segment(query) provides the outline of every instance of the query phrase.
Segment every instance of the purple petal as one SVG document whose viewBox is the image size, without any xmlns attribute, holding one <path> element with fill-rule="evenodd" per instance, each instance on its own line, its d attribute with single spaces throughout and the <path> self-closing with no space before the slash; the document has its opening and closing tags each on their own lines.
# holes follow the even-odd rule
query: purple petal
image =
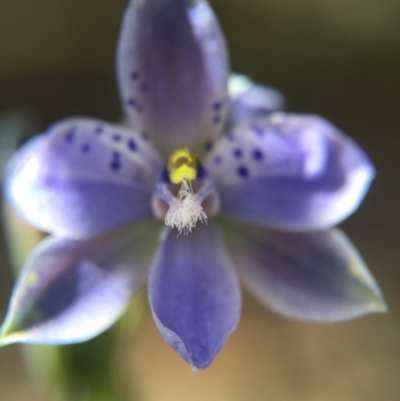
<svg viewBox="0 0 400 401">
<path fill-rule="evenodd" d="M 220 188 L 221 202 L 221 214 L 254 223 L 287 230 L 313 230 L 327 228 L 342 221 L 358 207 L 366 192 L 374 175 L 374 170 L 368 158 L 359 146 L 328 122 L 320 117 L 276 113 L 256 125 L 239 128 L 219 142 L 204 164 Z"/>
<path fill-rule="evenodd" d="M 131 131 L 95 120 L 79 119 L 68 119 L 51 127 L 46 134 L 33 139 L 15 154 L 8 166 L 6 185 L 6 194 L 12 205 L 31 223 L 44 231 L 70 238 L 84 238 L 104 232 L 115 227 L 152 216 L 150 201 L 154 182 L 161 169 L 161 161 L 152 148 L 138 135 Z"/>
<path fill-rule="evenodd" d="M 160 226 L 155 223 L 142 223 L 134 228 L 124 228 L 94 239 L 78 241 L 61 239 L 51 237 L 43 241 L 33 252 L 27 261 L 14 289 L 9 308 L 2 330 L 0 342 L 2 345 L 17 342 L 43 344 L 64 344 L 85 341 L 99 334 L 115 322 L 125 309 L 131 297 L 144 282 L 150 262 L 157 245 L 157 232 Z"/>
<path fill-rule="evenodd" d="M 118 51 L 118 75 L 122 101 L 128 116 L 134 127 L 146 133 L 159 147 L 160 151 L 167 154 L 180 147 L 188 147 L 199 150 L 207 143 L 218 135 L 224 122 L 227 105 L 226 99 L 228 67 L 227 51 L 224 40 L 217 21 L 207 1 L 173 0 L 166 1 L 154 0 L 132 0 L 126 12 L 122 27 Z"/>
<path fill-rule="evenodd" d="M 236 74 L 232 74 L 229 79 L 229 93 L 231 101 L 230 109 L 231 109 L 230 117 L 232 125 L 253 122 L 259 118 L 263 118 L 276 111 L 282 110 L 285 102 L 283 95 L 278 91 L 272 88 L 261 85 L 255 84 L 246 76 Z"/>
<path fill-rule="evenodd" d="M 288 233 L 269 231 L 263 228 L 235 224 L 235 226 L 228 226 L 225 232 L 233 261 L 246 285 L 261 301 L 277 312 L 291 318 L 307 321 L 331 322 L 352 319 L 370 313 L 387 312 L 387 306 L 378 286 L 358 252 L 345 235 L 340 231 L 335 229 L 310 233 Z"/>
<path fill-rule="evenodd" d="M 151 270 L 149 281 L 149 299 L 156 324 L 164 338 L 171 347 L 195 369 L 203 369 L 209 366 L 235 328 L 239 320 L 241 305 L 241 295 L 236 276 L 231 269 L 231 264 L 224 250 L 219 233 L 213 224 L 197 226 L 190 235 L 176 237 L 177 232 L 172 230 L 166 230 L 162 239 L 162 243 Z"/>
</svg>

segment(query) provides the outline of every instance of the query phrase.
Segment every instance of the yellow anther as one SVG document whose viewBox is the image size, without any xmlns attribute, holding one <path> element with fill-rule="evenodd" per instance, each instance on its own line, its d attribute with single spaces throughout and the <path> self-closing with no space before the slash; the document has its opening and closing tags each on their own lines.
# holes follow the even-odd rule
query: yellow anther
<svg viewBox="0 0 400 401">
<path fill-rule="evenodd" d="M 183 148 L 175 151 L 170 155 L 167 166 L 171 182 L 177 184 L 185 180 L 192 180 L 196 179 L 197 175 L 197 159 L 195 155 L 187 148 Z"/>
</svg>

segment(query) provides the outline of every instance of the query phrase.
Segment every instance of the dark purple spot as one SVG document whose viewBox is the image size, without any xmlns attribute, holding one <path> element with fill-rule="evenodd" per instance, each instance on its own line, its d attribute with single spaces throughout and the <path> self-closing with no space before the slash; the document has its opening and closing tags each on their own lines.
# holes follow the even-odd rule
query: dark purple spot
<svg viewBox="0 0 400 401">
<path fill-rule="evenodd" d="M 216 156 L 215 156 L 213 160 L 214 164 L 221 164 L 222 160 L 222 157 L 218 155 Z"/>
<path fill-rule="evenodd" d="M 240 149 L 234 149 L 233 154 L 235 158 L 241 158 L 243 154 L 243 151 Z"/>
<path fill-rule="evenodd" d="M 199 161 L 197 168 L 197 178 L 201 180 L 201 179 L 205 179 L 207 176 L 207 172 L 201 163 Z"/>
<path fill-rule="evenodd" d="M 139 79 L 140 76 L 138 71 L 133 71 L 135 72 L 132 72 L 130 76 L 131 76 L 131 79 L 135 81 Z"/>
<path fill-rule="evenodd" d="M 255 160 L 259 161 L 263 160 L 264 156 L 263 152 L 261 150 L 257 149 L 253 150 L 253 151 L 252 155 Z"/>
<path fill-rule="evenodd" d="M 135 99 L 131 98 L 127 100 L 127 104 L 132 107 L 136 107 L 137 103 Z"/>
<path fill-rule="evenodd" d="M 116 160 L 120 160 L 121 156 L 121 153 L 120 153 L 116 151 L 114 152 L 113 153 L 113 159 Z"/>
<path fill-rule="evenodd" d="M 204 147 L 206 151 L 210 151 L 211 150 L 213 146 L 213 142 L 211 141 L 207 141 L 204 143 Z"/>
<path fill-rule="evenodd" d="M 82 148 L 82 152 L 85 153 L 89 153 L 90 149 L 90 145 L 88 144 L 84 144 Z"/>
<path fill-rule="evenodd" d="M 215 102 L 212 107 L 214 107 L 212 108 L 216 111 L 219 111 L 222 107 L 222 102 Z"/>
<path fill-rule="evenodd" d="M 262 136 L 264 134 L 264 130 L 261 128 L 257 126 L 253 126 L 252 128 L 254 132 L 255 133 L 260 136 Z"/>
<path fill-rule="evenodd" d="M 110 169 L 115 171 L 120 169 L 121 167 L 121 162 L 117 160 L 113 160 L 115 161 L 112 161 L 110 165 Z"/>
<path fill-rule="evenodd" d="M 101 134 L 104 130 L 105 129 L 101 126 L 98 126 L 97 128 L 96 126 L 95 133 L 97 135 Z"/>
<path fill-rule="evenodd" d="M 113 140 L 113 141 L 117 142 L 121 141 L 122 138 L 120 134 L 116 133 L 115 133 L 112 138 Z"/>
<path fill-rule="evenodd" d="M 218 116 L 214 116 L 213 121 L 214 124 L 218 124 L 221 120 L 221 117 L 217 115 Z"/>
<path fill-rule="evenodd" d="M 160 178 L 161 181 L 165 183 L 171 183 L 169 173 L 167 169 L 165 167 L 162 171 Z"/>
<path fill-rule="evenodd" d="M 137 150 L 137 146 L 135 141 L 133 140 L 135 139 L 129 139 L 128 142 L 128 148 L 133 151 L 136 151 Z"/>
<path fill-rule="evenodd" d="M 149 88 L 149 85 L 145 83 L 143 83 L 142 85 L 141 83 L 140 90 L 143 92 L 147 92 Z"/>
<path fill-rule="evenodd" d="M 72 143 L 75 137 L 75 133 L 76 129 L 75 127 L 71 129 L 70 130 L 65 136 L 66 141 L 71 143 L 71 141 Z"/>
<path fill-rule="evenodd" d="M 237 174 L 242 178 L 246 178 L 249 176 L 249 172 L 248 169 L 244 166 L 239 166 L 237 170 Z"/>
<path fill-rule="evenodd" d="M 141 105 L 136 99 L 130 98 L 129 100 L 128 98 L 127 104 L 131 107 L 135 109 L 139 112 L 141 112 L 143 109 L 142 103 Z"/>
</svg>

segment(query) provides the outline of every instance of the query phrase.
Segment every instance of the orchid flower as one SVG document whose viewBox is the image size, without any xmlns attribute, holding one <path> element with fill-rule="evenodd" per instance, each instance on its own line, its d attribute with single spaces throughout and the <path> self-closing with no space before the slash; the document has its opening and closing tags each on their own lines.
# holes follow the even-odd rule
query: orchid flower
<svg viewBox="0 0 400 401">
<path fill-rule="evenodd" d="M 230 75 L 226 45 L 216 18 L 206 0 L 131 0 L 124 17 L 118 46 L 117 69 L 121 99 L 130 128 L 87 118 L 71 118 L 57 123 L 22 147 L 8 164 L 5 193 L 8 200 L 31 224 L 50 234 L 30 255 L 14 289 L 1 334 L 1 343 L 67 344 L 88 340 L 105 330 L 121 316 L 131 299 L 148 278 L 148 297 L 154 321 L 166 342 L 195 369 L 204 369 L 210 365 L 238 324 L 242 306 L 238 277 L 260 301 L 282 315 L 303 321 L 330 322 L 347 320 L 369 313 L 386 311 L 386 305 L 379 288 L 357 251 L 343 233 L 333 227 L 358 208 L 374 175 L 374 168 L 361 148 L 331 123 L 318 116 L 282 113 L 283 99 L 279 92 L 255 84 L 245 77 Z"/>
</svg>

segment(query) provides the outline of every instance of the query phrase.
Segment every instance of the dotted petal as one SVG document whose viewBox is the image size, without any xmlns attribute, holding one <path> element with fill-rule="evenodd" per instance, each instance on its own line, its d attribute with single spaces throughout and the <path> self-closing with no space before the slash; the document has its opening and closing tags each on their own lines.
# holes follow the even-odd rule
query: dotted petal
<svg viewBox="0 0 400 401">
<path fill-rule="evenodd" d="M 217 21 L 207 1 L 171 0 L 167 1 L 153 0 L 131 1 L 125 15 L 121 32 L 118 51 L 118 76 L 122 102 L 128 117 L 135 128 L 146 133 L 165 156 L 177 148 L 186 146 L 199 152 L 203 150 L 206 142 L 216 138 L 222 129 L 228 105 L 227 98 L 228 59 L 225 43 Z"/>
<path fill-rule="evenodd" d="M 151 216 L 150 198 L 155 180 L 161 169 L 161 162 L 157 154 L 141 136 L 124 128 L 89 119 L 68 119 L 53 126 L 45 134 L 35 138 L 16 153 L 9 164 L 7 172 L 6 191 L 9 200 L 26 219 L 42 230 L 72 238 L 81 238 L 94 235 L 124 224 Z"/>
<path fill-rule="evenodd" d="M 374 175 L 374 170 L 367 156 L 357 145 L 327 121 L 319 117 L 276 113 L 254 124 L 238 127 L 218 142 L 206 161 L 205 166 L 215 181 L 220 191 L 221 201 L 221 214 L 255 223 L 287 230 L 312 230 L 326 228 L 338 223 L 355 210 L 362 200 Z"/>
</svg>

